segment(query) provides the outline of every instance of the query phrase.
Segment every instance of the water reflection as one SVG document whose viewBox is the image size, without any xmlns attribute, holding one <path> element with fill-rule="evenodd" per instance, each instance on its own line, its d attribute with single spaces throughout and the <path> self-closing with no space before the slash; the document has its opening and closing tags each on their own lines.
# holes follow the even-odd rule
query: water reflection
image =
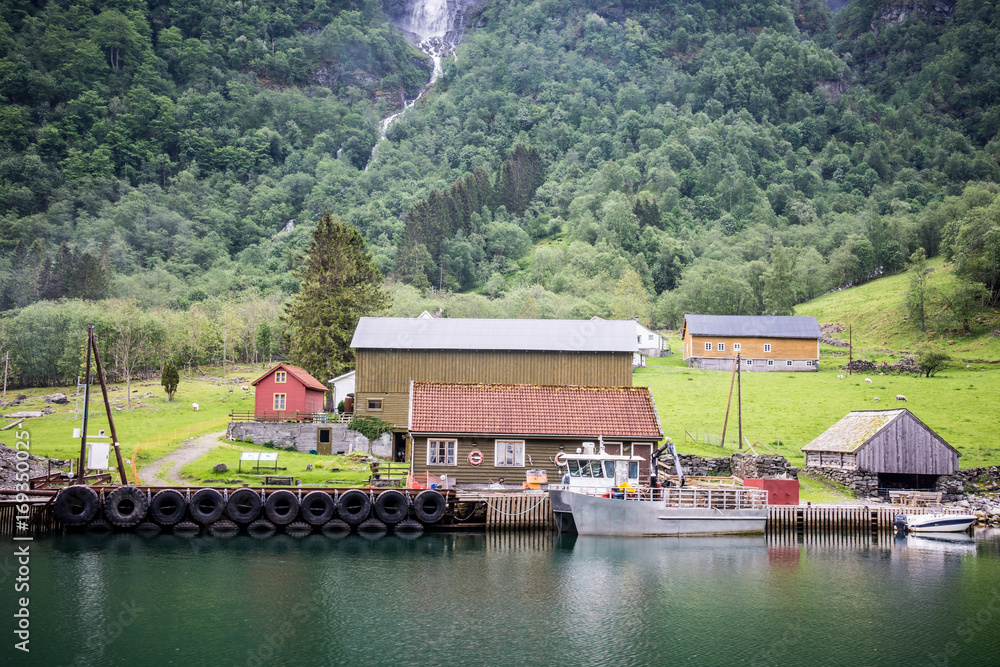
<svg viewBox="0 0 1000 667">
<path fill-rule="evenodd" d="M 997 663 L 996 649 L 986 639 L 1000 630 L 1000 535 L 977 535 L 976 540 L 848 534 L 697 538 L 604 538 L 528 532 L 427 534 L 415 540 L 276 536 L 267 540 L 199 538 L 71 535 L 35 542 L 32 563 L 33 664 L 264 664 L 354 664 L 378 659 L 429 664 L 464 662 L 475 664 L 652 664 L 684 662 L 699 664 L 924 664 L 964 631 L 981 640 L 960 643 L 959 662 Z M 125 604 L 141 610 L 127 627 L 114 628 Z M 975 627 L 960 624 L 979 614 Z"/>
</svg>

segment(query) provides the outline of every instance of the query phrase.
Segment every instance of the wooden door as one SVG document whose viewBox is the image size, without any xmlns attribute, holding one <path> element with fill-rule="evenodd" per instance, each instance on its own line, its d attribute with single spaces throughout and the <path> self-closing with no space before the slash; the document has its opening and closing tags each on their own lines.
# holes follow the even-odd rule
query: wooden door
<svg viewBox="0 0 1000 667">
<path fill-rule="evenodd" d="M 640 464 L 639 475 L 640 479 L 647 478 L 651 475 L 650 459 L 653 449 L 652 443 L 632 443 L 632 456 L 642 456 L 642 461 Z"/>
<path fill-rule="evenodd" d="M 316 450 L 319 455 L 331 455 L 332 432 L 332 428 L 317 428 L 317 443 Z"/>
</svg>

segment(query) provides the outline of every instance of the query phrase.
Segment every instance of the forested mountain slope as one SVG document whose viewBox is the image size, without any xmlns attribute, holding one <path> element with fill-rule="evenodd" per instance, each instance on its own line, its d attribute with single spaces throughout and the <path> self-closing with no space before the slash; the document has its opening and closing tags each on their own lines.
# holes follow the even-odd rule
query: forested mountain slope
<svg viewBox="0 0 1000 667">
<path fill-rule="evenodd" d="M 981 298 L 995 303 L 1000 290 L 998 123 L 1000 16 L 993 2 L 853 0 L 835 15 L 820 0 L 702 1 L 488 0 L 465 24 L 471 28 L 440 81 L 378 141 L 380 121 L 424 85 L 430 65 L 393 31 L 375 0 L 214 3 L 203 0 L 7 2 L 0 26 L 0 296 L 12 349 L 26 344 L 22 318 L 41 316 L 30 305 L 57 298 L 136 298 L 144 307 L 172 309 L 183 322 L 198 305 L 212 320 L 225 304 L 261 304 L 280 344 L 279 303 L 298 287 L 293 268 L 317 216 L 328 209 L 363 232 L 382 271 L 394 280 L 395 312 L 409 315 L 429 295 L 453 314 L 560 317 L 635 316 L 674 326 L 682 313 L 787 313 L 797 301 L 902 269 L 917 249 L 958 260 L 960 277 L 987 287 Z M 206 356 L 257 347 L 241 332 L 237 344 L 206 344 Z M 164 342 L 157 358 L 182 354 Z"/>
</svg>

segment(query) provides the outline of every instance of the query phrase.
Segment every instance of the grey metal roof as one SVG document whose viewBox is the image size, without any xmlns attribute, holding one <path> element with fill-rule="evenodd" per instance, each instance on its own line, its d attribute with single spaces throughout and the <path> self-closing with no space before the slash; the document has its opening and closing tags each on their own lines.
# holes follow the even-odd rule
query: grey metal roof
<svg viewBox="0 0 1000 667">
<path fill-rule="evenodd" d="M 582 352 L 637 352 L 637 343 L 634 320 L 610 321 L 532 319 L 477 319 L 449 318 L 437 319 L 364 317 L 360 320 L 350 346 L 357 349 L 498 350 Z"/>
<path fill-rule="evenodd" d="M 685 314 L 685 328 L 693 335 L 741 336 L 746 337 L 803 338 L 819 338 L 821 334 L 817 319 L 812 316 L 734 316 Z"/>
</svg>

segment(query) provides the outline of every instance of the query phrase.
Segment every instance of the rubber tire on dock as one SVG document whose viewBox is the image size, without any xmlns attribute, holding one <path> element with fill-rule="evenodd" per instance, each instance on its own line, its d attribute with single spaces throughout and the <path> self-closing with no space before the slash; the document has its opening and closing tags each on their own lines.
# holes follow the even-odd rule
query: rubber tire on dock
<svg viewBox="0 0 1000 667">
<path fill-rule="evenodd" d="M 250 524 L 247 528 L 247 531 L 250 536 L 254 538 L 259 539 L 270 537 L 274 535 L 276 531 L 276 527 L 271 521 L 264 519 L 258 519 Z"/>
<path fill-rule="evenodd" d="M 53 504 L 53 513 L 56 519 L 65 526 L 73 527 L 85 525 L 95 518 L 101 505 L 97 492 L 88 486 L 80 485 L 74 485 L 61 490 L 58 494 Z"/>
<path fill-rule="evenodd" d="M 133 532 L 142 537 L 153 537 L 159 534 L 162 530 L 160 526 L 152 522 L 144 522 L 137 525 Z"/>
<path fill-rule="evenodd" d="M 137 525 L 145 518 L 149 503 L 146 494 L 141 490 L 133 486 L 122 486 L 112 491 L 106 496 L 104 504 L 104 514 L 109 522 L 121 528 L 129 528 Z"/>
<path fill-rule="evenodd" d="M 395 524 L 403 520 L 407 517 L 409 510 L 409 506 L 407 496 L 396 490 L 388 490 L 380 493 L 376 498 L 374 505 L 374 510 L 376 517 L 386 524 L 391 525 Z"/>
<path fill-rule="evenodd" d="M 300 507 L 301 517 L 308 523 L 315 526 L 323 525 L 332 519 L 336 510 L 336 503 L 332 495 L 323 491 L 312 491 L 305 496 L 302 501 Z"/>
<path fill-rule="evenodd" d="M 209 532 L 213 537 L 220 538 L 228 538 L 236 536 L 239 532 L 239 526 L 232 521 L 223 519 L 210 524 L 208 528 Z"/>
<path fill-rule="evenodd" d="M 424 490 L 417 495 L 413 504 L 415 514 L 418 520 L 425 524 L 430 524 L 438 522 L 444 515 L 446 508 L 446 501 L 442 494 L 435 490 Z"/>
<path fill-rule="evenodd" d="M 220 518 L 225 510 L 226 504 L 221 493 L 215 489 L 211 488 L 202 488 L 192 496 L 188 509 L 191 516 L 196 522 L 203 524 L 211 524 Z"/>
<path fill-rule="evenodd" d="M 265 514 L 270 521 L 277 525 L 285 525 L 294 521 L 298 514 L 299 507 L 299 503 L 295 494 L 287 490 L 278 490 L 273 492 L 268 496 L 264 506 L 264 510 Z"/>
<path fill-rule="evenodd" d="M 295 521 L 285 527 L 285 533 L 294 538 L 302 538 L 307 536 L 312 533 L 314 527 L 309 524 L 301 521 Z"/>
<path fill-rule="evenodd" d="M 86 531 L 88 534 L 99 535 L 110 535 L 113 531 L 113 527 L 106 521 L 102 519 L 98 519 L 93 521 L 86 526 Z"/>
<path fill-rule="evenodd" d="M 375 518 L 369 518 L 361 523 L 357 528 L 359 535 L 368 538 L 378 538 L 383 536 L 387 533 L 388 529 L 385 523 Z"/>
<path fill-rule="evenodd" d="M 202 529 L 196 523 L 189 521 L 184 521 L 177 524 L 173 527 L 173 534 L 177 536 L 186 537 L 195 537 L 199 535 Z"/>
<path fill-rule="evenodd" d="M 341 538 L 347 536 L 351 531 L 351 526 L 342 520 L 331 520 L 322 526 L 321 530 L 324 536 L 331 538 Z"/>
<path fill-rule="evenodd" d="M 371 501 L 367 494 L 357 489 L 351 489 L 342 494 L 338 502 L 338 514 L 340 518 L 349 524 L 356 525 L 360 523 L 370 514 L 371 508 Z"/>
<path fill-rule="evenodd" d="M 239 524 L 249 524 L 259 517 L 263 503 L 259 493 L 247 488 L 239 488 L 230 495 L 225 508 L 225 513 L 228 518 Z"/>
<path fill-rule="evenodd" d="M 151 500 L 148 512 L 153 521 L 162 526 L 172 526 L 183 520 L 187 507 L 187 501 L 179 491 L 172 489 L 165 489 L 155 494 Z"/>
<path fill-rule="evenodd" d="M 394 526 L 394 534 L 403 539 L 415 539 L 421 536 L 424 531 L 424 526 L 419 522 L 411 519 L 407 519 L 399 523 Z"/>
</svg>

